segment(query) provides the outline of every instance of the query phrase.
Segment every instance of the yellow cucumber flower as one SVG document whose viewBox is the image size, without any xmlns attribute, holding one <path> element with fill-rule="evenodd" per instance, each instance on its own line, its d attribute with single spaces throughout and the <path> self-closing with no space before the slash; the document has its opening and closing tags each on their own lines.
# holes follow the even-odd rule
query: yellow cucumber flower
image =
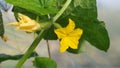
<svg viewBox="0 0 120 68">
<path fill-rule="evenodd" d="M 35 31 L 39 29 L 40 27 L 39 23 L 38 23 L 34 20 L 31 19 L 27 16 L 19 13 L 18 16 L 18 22 L 15 22 L 7 24 L 8 25 L 13 26 L 17 26 L 16 29 L 16 30 L 20 30 L 30 33 Z"/>
<path fill-rule="evenodd" d="M 78 48 L 79 40 L 80 39 L 83 32 L 83 30 L 79 28 L 75 29 L 75 25 L 74 20 L 73 22 L 70 18 L 69 20 L 69 24 L 64 28 L 60 28 L 55 30 L 55 32 L 57 35 L 58 39 L 60 39 L 60 52 L 65 52 L 69 47 L 73 49 L 77 49 Z"/>
</svg>

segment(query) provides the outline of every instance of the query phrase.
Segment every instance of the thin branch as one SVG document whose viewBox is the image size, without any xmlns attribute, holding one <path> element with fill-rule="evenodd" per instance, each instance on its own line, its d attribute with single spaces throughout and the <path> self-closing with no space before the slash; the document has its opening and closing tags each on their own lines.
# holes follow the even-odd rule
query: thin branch
<svg viewBox="0 0 120 68">
<path fill-rule="evenodd" d="M 21 68 L 21 67 L 31 54 L 38 45 L 41 40 L 42 40 L 45 30 L 41 30 L 41 31 L 33 42 L 29 48 L 26 52 L 24 56 L 22 57 L 18 63 L 17 62 L 16 68 Z"/>
<path fill-rule="evenodd" d="M 46 40 L 47 45 L 48 53 L 49 58 L 51 58 L 50 48 L 48 40 Z"/>
</svg>

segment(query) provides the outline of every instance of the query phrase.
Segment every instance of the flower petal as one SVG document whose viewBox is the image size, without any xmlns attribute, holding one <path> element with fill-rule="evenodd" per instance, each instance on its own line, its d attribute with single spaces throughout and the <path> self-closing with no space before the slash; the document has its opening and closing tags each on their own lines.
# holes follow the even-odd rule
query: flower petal
<svg viewBox="0 0 120 68">
<path fill-rule="evenodd" d="M 69 46 L 68 45 L 69 39 L 65 38 L 63 38 L 60 42 L 60 52 L 65 52 L 68 48 Z"/>
<path fill-rule="evenodd" d="M 19 27 L 17 27 L 16 30 L 19 30 L 24 31 L 30 33 L 35 32 L 31 29 L 26 29 L 28 28 L 24 29 L 26 28 L 22 29 Z"/>
<path fill-rule="evenodd" d="M 33 32 L 39 29 L 40 28 L 40 24 L 39 24 L 34 20 L 31 19 L 27 16 L 19 13 L 18 16 L 19 17 L 18 20 L 20 22 L 11 23 L 7 25 L 13 26 L 17 26 L 16 29 L 16 30 L 20 30 L 28 32 Z"/>
<path fill-rule="evenodd" d="M 68 33 L 74 30 L 75 26 L 74 20 L 73 22 L 70 18 L 69 20 L 69 23 L 66 28 L 67 33 Z"/>
<path fill-rule="evenodd" d="M 77 49 L 78 47 L 78 45 L 79 41 L 77 40 L 80 40 L 75 37 L 68 37 L 69 41 L 70 42 L 66 42 L 70 45 L 68 46 L 71 47 L 73 49 Z"/>
<path fill-rule="evenodd" d="M 20 24 L 20 27 L 23 28 L 31 28 L 35 26 L 36 25 L 38 24 L 34 21 L 29 21 L 31 22 L 25 23 Z"/>
<path fill-rule="evenodd" d="M 18 13 L 19 19 L 19 21 L 22 20 L 25 22 L 31 21 L 31 19 L 27 16 L 20 13 Z"/>
<path fill-rule="evenodd" d="M 66 35 L 66 33 L 65 28 L 59 28 L 61 29 L 57 29 L 53 31 L 57 34 L 59 40 L 60 39 L 61 39 L 65 37 Z"/>
<path fill-rule="evenodd" d="M 79 28 L 76 29 L 69 34 L 70 37 L 75 37 L 79 40 L 82 34 L 83 34 L 83 30 Z"/>
<path fill-rule="evenodd" d="M 7 26 L 18 26 L 19 24 L 19 22 L 15 22 L 11 23 L 8 23 Z"/>
<path fill-rule="evenodd" d="M 34 31 L 39 29 L 40 27 L 41 26 L 37 23 L 32 29 L 33 31 L 34 29 Z"/>
</svg>

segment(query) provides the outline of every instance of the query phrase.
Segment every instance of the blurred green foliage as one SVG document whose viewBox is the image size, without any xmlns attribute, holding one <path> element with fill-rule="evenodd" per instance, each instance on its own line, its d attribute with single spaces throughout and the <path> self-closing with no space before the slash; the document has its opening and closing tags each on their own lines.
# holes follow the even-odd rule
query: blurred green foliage
<svg viewBox="0 0 120 68">
<path fill-rule="evenodd" d="M 34 59 L 33 63 L 36 68 L 57 68 L 57 65 L 55 61 L 49 58 L 45 57 L 35 57 L 35 61 Z"/>
</svg>

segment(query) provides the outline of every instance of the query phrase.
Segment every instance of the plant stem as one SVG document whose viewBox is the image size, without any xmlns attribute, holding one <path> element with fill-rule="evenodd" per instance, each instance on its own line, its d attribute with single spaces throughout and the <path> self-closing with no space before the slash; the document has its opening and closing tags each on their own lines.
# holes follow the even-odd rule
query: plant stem
<svg viewBox="0 0 120 68">
<path fill-rule="evenodd" d="M 24 63 L 34 50 L 42 39 L 42 38 L 44 34 L 45 30 L 41 30 L 41 31 L 34 41 L 33 42 L 25 54 L 20 60 L 17 64 L 16 67 L 17 68 L 21 68 L 21 67 Z"/>
<path fill-rule="evenodd" d="M 46 40 L 47 45 L 48 53 L 49 58 L 51 58 L 50 48 L 48 40 Z"/>
<path fill-rule="evenodd" d="M 73 0 L 67 0 L 63 7 L 62 8 L 53 18 L 53 22 L 55 22 L 63 13 L 67 8 L 71 2 Z"/>
</svg>

